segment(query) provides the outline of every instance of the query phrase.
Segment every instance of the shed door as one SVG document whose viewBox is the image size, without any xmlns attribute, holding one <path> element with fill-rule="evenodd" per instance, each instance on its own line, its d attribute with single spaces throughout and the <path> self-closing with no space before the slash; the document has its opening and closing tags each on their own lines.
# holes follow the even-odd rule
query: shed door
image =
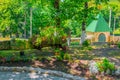
<svg viewBox="0 0 120 80">
<path fill-rule="evenodd" d="M 106 40 L 105 34 L 101 33 L 103 34 L 100 34 L 98 38 L 99 42 L 105 42 Z"/>
</svg>

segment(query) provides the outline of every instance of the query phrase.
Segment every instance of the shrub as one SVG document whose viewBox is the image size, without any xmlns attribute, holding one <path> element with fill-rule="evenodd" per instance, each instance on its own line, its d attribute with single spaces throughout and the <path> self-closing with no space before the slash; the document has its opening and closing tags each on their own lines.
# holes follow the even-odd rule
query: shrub
<svg viewBox="0 0 120 80">
<path fill-rule="evenodd" d="M 63 45 L 67 42 L 66 37 L 66 35 L 63 30 L 59 28 L 47 27 L 48 28 L 44 28 L 44 29 L 40 31 L 40 35 L 36 35 L 32 37 L 29 41 L 32 47 L 36 49 L 40 49 L 44 47 L 50 47 L 48 46 L 52 47 L 56 47 L 63 48 Z"/>
<path fill-rule="evenodd" d="M 54 51 L 56 56 L 59 55 L 60 51 L 60 49 L 56 48 L 55 51 Z"/>
<path fill-rule="evenodd" d="M 30 47 L 29 42 L 27 40 L 17 39 L 10 39 L 12 40 L 4 41 L 0 41 L 0 50 L 11 50 L 9 49 L 18 50 L 29 49 Z"/>
<path fill-rule="evenodd" d="M 68 53 L 60 52 L 59 55 L 56 56 L 57 60 L 71 60 L 71 57 Z"/>
<path fill-rule="evenodd" d="M 10 43 L 9 39 L 8 41 L 0 41 L 0 50 L 7 50 L 11 49 Z"/>
<path fill-rule="evenodd" d="M 60 56 L 55 57 L 58 59 L 56 60 L 62 61 L 64 59 Z"/>
<path fill-rule="evenodd" d="M 93 50 L 93 48 L 92 47 L 88 47 L 88 50 Z"/>
<path fill-rule="evenodd" d="M 83 47 L 88 47 L 90 45 L 90 41 L 86 40 L 82 43 Z"/>
<path fill-rule="evenodd" d="M 120 42 L 116 45 L 118 45 L 118 48 L 120 48 Z"/>
<path fill-rule="evenodd" d="M 12 39 L 11 42 L 11 49 L 16 50 L 21 50 L 28 49 L 29 48 L 29 44 L 27 40 L 17 39 Z"/>
<path fill-rule="evenodd" d="M 115 65 L 109 61 L 109 60 L 105 58 L 105 60 L 104 58 L 101 62 L 97 62 L 97 66 L 99 71 L 102 72 L 108 73 L 106 72 L 109 71 L 109 74 L 112 74 L 113 71 L 115 71 Z"/>
<path fill-rule="evenodd" d="M 69 44 L 74 45 L 79 45 L 81 43 L 77 42 L 72 42 Z"/>
<path fill-rule="evenodd" d="M 71 60 L 71 56 L 67 53 L 64 55 L 64 59 L 67 60 Z"/>
</svg>

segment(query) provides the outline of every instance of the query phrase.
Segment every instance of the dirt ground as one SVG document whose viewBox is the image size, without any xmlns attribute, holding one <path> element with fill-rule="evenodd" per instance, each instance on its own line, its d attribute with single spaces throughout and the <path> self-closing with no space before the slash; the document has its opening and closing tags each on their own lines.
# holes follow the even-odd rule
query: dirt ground
<svg viewBox="0 0 120 80">
<path fill-rule="evenodd" d="M 92 54 L 98 57 L 105 57 L 109 59 L 110 61 L 115 63 L 115 65 L 120 66 L 120 49 L 118 48 L 103 48 L 99 49 L 95 49 L 90 52 L 90 54 Z"/>
</svg>

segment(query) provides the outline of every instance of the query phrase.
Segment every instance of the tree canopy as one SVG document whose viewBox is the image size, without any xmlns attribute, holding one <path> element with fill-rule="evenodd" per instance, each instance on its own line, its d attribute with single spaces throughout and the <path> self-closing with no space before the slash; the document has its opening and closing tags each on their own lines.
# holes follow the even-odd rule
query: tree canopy
<svg viewBox="0 0 120 80">
<path fill-rule="evenodd" d="M 2 34 L 3 35 L 8 35 L 10 36 L 15 35 L 18 37 L 22 37 L 26 38 L 30 37 L 30 33 L 32 30 L 32 34 L 39 34 L 41 29 L 45 27 L 49 27 L 51 26 L 64 28 L 65 32 L 71 31 L 72 35 L 79 36 L 81 35 L 81 31 L 83 23 L 83 21 L 86 22 L 86 26 L 85 27 L 92 21 L 99 12 L 102 12 L 107 22 L 109 22 L 109 10 L 111 7 L 112 11 L 112 20 L 113 22 L 113 18 L 116 17 L 116 26 L 119 27 L 120 11 L 119 2 L 111 0 L 112 1 L 104 0 L 0 0 L 0 31 Z M 85 10 L 85 3 L 87 3 L 87 7 Z M 113 27 L 112 23 L 111 26 L 112 27 Z"/>
</svg>

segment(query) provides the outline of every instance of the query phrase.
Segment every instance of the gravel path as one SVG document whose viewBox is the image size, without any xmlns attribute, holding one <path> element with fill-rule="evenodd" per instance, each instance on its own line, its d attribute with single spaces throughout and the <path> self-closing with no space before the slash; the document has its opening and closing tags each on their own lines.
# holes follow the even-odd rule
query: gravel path
<svg viewBox="0 0 120 80">
<path fill-rule="evenodd" d="M 68 79 L 60 77 L 52 76 L 44 74 L 42 75 L 34 73 L 27 73 L 13 72 L 0 72 L 0 80 L 68 80 Z"/>
<path fill-rule="evenodd" d="M 0 69 L 0 80 L 84 80 L 86 79 L 78 76 L 74 76 L 70 74 L 68 74 L 58 71 L 51 70 L 47 70 L 39 68 L 27 67 L 9 67 L 1 66 Z"/>
</svg>

